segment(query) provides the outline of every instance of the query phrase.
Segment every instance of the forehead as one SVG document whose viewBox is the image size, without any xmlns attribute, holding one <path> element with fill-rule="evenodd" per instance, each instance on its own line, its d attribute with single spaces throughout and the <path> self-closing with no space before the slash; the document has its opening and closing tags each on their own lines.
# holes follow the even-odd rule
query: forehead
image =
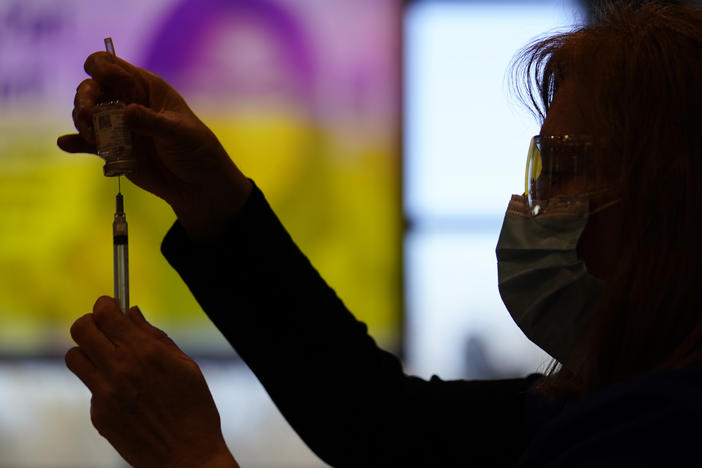
<svg viewBox="0 0 702 468">
<path fill-rule="evenodd" d="M 585 122 L 577 100 L 577 89 L 574 82 L 566 80 L 560 86 L 558 90 L 555 94 L 541 128 L 540 135 L 587 135 L 593 132 Z"/>
</svg>

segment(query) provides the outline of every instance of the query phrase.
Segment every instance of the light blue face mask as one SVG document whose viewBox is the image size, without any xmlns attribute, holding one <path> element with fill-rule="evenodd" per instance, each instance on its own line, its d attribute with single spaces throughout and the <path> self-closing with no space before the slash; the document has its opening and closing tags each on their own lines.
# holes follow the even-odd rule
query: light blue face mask
<svg viewBox="0 0 702 468">
<path fill-rule="evenodd" d="M 542 212 L 535 216 L 531 214 L 527 200 L 522 195 L 513 195 L 506 213 L 496 249 L 498 264 L 498 286 L 503 302 L 514 320 L 528 338 L 561 363 L 569 359 L 587 327 L 598 304 L 602 293 L 602 282 L 587 272 L 584 262 L 578 259 L 576 249 L 590 214 L 588 200 L 565 197 L 549 199 Z"/>
</svg>

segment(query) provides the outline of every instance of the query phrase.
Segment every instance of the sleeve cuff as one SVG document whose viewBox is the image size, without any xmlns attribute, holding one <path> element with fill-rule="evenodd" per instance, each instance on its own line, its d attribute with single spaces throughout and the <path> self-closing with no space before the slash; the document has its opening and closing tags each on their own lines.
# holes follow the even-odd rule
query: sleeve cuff
<svg viewBox="0 0 702 468">
<path fill-rule="evenodd" d="M 195 245 L 188 236 L 184 228 L 178 220 L 175 221 L 165 236 L 161 244 L 161 252 L 167 260 L 175 269 L 180 271 L 187 259 L 193 256 L 196 252 L 200 255 L 209 251 L 213 253 L 220 251 L 223 242 L 231 243 L 232 239 L 236 237 L 242 227 L 250 224 L 261 217 L 266 209 L 271 210 L 263 194 L 253 180 L 249 179 L 252 184 L 252 191 L 239 212 L 228 220 L 221 232 L 206 244 L 202 245 Z"/>
</svg>

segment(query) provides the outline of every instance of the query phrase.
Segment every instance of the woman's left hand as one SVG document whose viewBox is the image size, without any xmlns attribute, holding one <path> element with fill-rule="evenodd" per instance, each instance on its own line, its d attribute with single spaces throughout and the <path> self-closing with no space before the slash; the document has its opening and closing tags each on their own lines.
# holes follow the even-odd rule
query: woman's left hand
<svg viewBox="0 0 702 468">
<path fill-rule="evenodd" d="M 125 317 L 114 299 L 104 296 L 96 301 L 92 312 L 77 319 L 71 327 L 71 335 L 78 346 L 68 350 L 65 357 L 66 365 L 92 392 L 90 418 L 97 431 L 105 437 L 126 461 L 134 467 L 239 467 L 227 447 L 222 434 L 219 414 L 205 380 L 197 364 L 177 347 L 167 335 L 147 322 L 137 307 L 132 307 Z"/>
</svg>

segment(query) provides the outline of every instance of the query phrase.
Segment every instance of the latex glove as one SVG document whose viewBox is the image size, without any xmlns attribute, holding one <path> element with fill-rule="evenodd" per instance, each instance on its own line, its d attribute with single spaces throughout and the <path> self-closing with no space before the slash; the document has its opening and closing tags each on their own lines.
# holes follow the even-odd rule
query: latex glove
<svg viewBox="0 0 702 468">
<path fill-rule="evenodd" d="M 239 467 L 226 446 L 221 430 L 219 414 L 205 380 L 197 364 L 179 349 L 167 335 L 147 322 L 137 307 L 131 308 L 125 317 L 114 299 L 104 296 L 95 303 L 93 312 L 78 318 L 71 328 L 71 335 L 78 346 L 69 349 L 65 356 L 66 365 L 92 392 L 90 415 L 93 424 L 99 433 L 106 438 L 125 460 L 134 467 Z"/>
<path fill-rule="evenodd" d="M 60 136 L 57 141 L 59 148 L 71 153 L 96 153 L 94 129 L 92 124 L 93 108 L 100 100 L 120 100 L 128 104 L 125 111 L 125 123 L 133 133 L 133 152 L 137 161 L 137 169 L 126 176 L 138 186 L 162 198 L 169 203 L 190 236 L 196 240 L 205 239 L 218 229 L 221 223 L 236 213 L 247 199 L 251 189 L 250 181 L 241 173 L 210 129 L 194 114 L 180 94 L 160 77 L 105 52 L 95 52 L 87 58 L 84 65 L 85 70 L 91 77 L 81 82 L 77 89 L 74 102 L 73 121 L 79 133 Z"/>
</svg>

